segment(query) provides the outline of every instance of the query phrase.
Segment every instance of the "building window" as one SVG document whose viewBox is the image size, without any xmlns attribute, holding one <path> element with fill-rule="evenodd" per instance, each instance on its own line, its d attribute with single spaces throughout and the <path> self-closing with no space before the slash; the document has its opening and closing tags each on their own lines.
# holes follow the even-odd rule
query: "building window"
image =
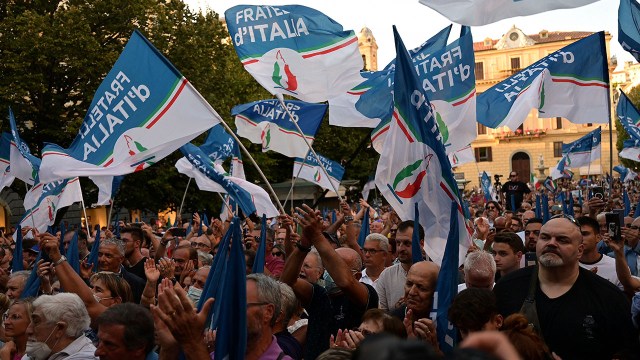
<svg viewBox="0 0 640 360">
<path fill-rule="evenodd" d="M 457 180 L 465 180 L 465 176 L 464 172 L 457 172 L 455 173 L 454 174 L 454 179 Z"/>
<path fill-rule="evenodd" d="M 490 147 L 479 147 L 474 149 L 475 153 L 476 162 L 488 162 L 492 161 L 492 148 Z"/>
<path fill-rule="evenodd" d="M 555 142 L 553 143 L 554 157 L 562 157 L 562 147 L 563 143 L 561 142 Z"/>
<path fill-rule="evenodd" d="M 511 58 L 511 69 L 514 70 L 519 70 L 521 69 L 520 62 L 520 58 Z"/>
<path fill-rule="evenodd" d="M 556 117 L 555 120 L 555 129 L 562 129 L 563 127 L 563 122 L 561 117 Z"/>
<path fill-rule="evenodd" d="M 486 135 L 487 133 L 487 127 L 480 123 L 477 123 L 478 136 L 479 135 Z"/>
<path fill-rule="evenodd" d="M 475 72 L 476 80 L 484 80 L 483 63 L 484 62 L 476 62 L 475 65 Z"/>
</svg>

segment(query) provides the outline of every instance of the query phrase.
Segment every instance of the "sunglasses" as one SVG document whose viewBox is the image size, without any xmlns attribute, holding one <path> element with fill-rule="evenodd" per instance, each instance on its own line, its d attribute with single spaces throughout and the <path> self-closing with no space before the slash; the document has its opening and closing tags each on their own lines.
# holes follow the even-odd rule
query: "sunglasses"
<svg viewBox="0 0 640 360">
<path fill-rule="evenodd" d="M 551 219 L 554 219 L 563 218 L 568 220 L 579 228 L 581 228 L 581 226 L 579 222 L 572 216 L 567 214 L 557 214 L 559 215 L 552 216 Z"/>
<path fill-rule="evenodd" d="M 497 208 L 493 206 L 490 206 L 485 208 L 488 210 L 494 210 Z"/>
<path fill-rule="evenodd" d="M 283 252 L 279 251 L 275 252 L 272 252 L 272 256 L 277 256 L 279 257 L 284 255 Z"/>
</svg>

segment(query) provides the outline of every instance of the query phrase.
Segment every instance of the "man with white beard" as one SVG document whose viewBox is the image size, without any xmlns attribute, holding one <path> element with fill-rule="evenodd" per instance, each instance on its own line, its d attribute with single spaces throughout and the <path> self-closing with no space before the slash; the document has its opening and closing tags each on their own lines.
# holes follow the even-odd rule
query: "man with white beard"
<svg viewBox="0 0 640 360">
<path fill-rule="evenodd" d="M 579 267 L 579 260 L 584 250 L 580 224 L 571 216 L 557 215 L 542 226 L 536 245 L 536 253 L 539 265 L 524 268 L 505 275 L 494 287 L 500 313 L 505 317 L 511 314 L 519 312 L 525 315 L 534 328 L 543 338 L 549 349 L 563 359 L 600 358 L 610 358 L 624 354 L 632 357 L 640 353 L 640 345 L 629 314 L 630 305 L 625 295 L 614 285 L 588 270 Z"/>
</svg>

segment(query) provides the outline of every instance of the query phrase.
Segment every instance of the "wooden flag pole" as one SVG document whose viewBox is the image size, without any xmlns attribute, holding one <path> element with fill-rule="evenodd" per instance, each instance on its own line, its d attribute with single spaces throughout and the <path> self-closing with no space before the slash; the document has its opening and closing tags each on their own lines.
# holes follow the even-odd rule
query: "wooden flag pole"
<svg viewBox="0 0 640 360">
<path fill-rule="evenodd" d="M 181 216 L 183 207 L 185 201 L 187 192 L 191 181 L 192 179 L 193 178 L 189 177 L 188 182 L 185 189 L 182 199 L 181 204 L 179 210 L 178 216 L 179 216 L 181 220 L 182 218 Z"/>
</svg>

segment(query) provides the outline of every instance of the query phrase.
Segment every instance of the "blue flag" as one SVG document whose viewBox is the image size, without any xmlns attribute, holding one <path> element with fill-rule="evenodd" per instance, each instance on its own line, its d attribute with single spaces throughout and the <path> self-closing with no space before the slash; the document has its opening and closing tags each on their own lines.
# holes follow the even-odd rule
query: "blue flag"
<svg viewBox="0 0 640 360">
<path fill-rule="evenodd" d="M 481 183 L 486 203 L 487 202 L 492 201 L 496 201 L 497 199 L 494 188 L 493 187 L 490 179 L 486 171 L 483 171 L 481 179 Z"/>
<path fill-rule="evenodd" d="M 564 191 L 560 191 L 558 195 L 559 200 L 560 200 L 563 213 L 564 214 L 569 214 L 568 212 L 565 193 Z"/>
<path fill-rule="evenodd" d="M 266 254 L 267 230 L 266 215 L 263 214 L 261 221 L 260 241 L 252 268 L 252 273 L 264 273 L 265 262 Z"/>
<path fill-rule="evenodd" d="M 620 3 L 618 13 L 618 40 L 623 48 L 625 50 L 631 53 L 637 61 L 640 61 L 640 4 L 635 0 L 621 0 Z"/>
<path fill-rule="evenodd" d="M 457 294 L 459 253 L 458 251 L 459 233 L 458 216 L 456 216 L 459 210 L 457 202 L 452 202 L 450 214 L 451 224 L 444 255 L 437 280 L 434 304 L 432 311 L 436 316 L 436 327 L 440 349 L 446 354 L 451 353 L 456 346 L 457 342 L 457 329 L 448 321 L 448 311 L 451 304 Z"/>
<path fill-rule="evenodd" d="M 636 203 L 635 207 L 634 216 L 633 214 L 634 219 L 638 217 L 640 217 L 640 202 L 638 202 L 639 203 Z"/>
<path fill-rule="evenodd" d="M 222 125 L 218 124 L 211 128 L 205 141 L 200 147 L 215 163 L 221 162 L 231 157 L 231 167 L 229 172 L 230 176 L 246 179 L 242 162 L 242 157 L 239 146 L 233 137 L 227 133 Z"/>
<path fill-rule="evenodd" d="M 99 227 L 96 232 L 95 239 L 90 252 L 87 262 L 88 264 L 92 265 L 92 271 L 97 273 L 98 269 L 98 264 L 100 241 L 101 231 Z"/>
<path fill-rule="evenodd" d="M 549 200 L 546 194 L 543 194 L 542 197 L 542 216 L 543 224 L 547 222 L 550 218 L 549 208 L 548 203 L 549 205 Z"/>
<path fill-rule="evenodd" d="M 476 138 L 477 134 L 475 123 L 476 115 L 475 66 L 472 35 L 469 27 L 463 26 L 460 33 L 460 37 L 447 46 L 438 48 L 432 48 L 428 56 L 423 52 L 420 60 L 412 59 L 412 67 L 417 73 L 419 82 L 435 111 L 434 115 L 447 153 L 451 153 L 464 148 Z M 383 150 L 383 144 L 392 119 L 393 107 L 393 98 L 392 91 L 396 72 L 392 71 L 387 77 L 388 81 L 378 81 L 377 87 L 368 91 L 360 97 L 356 106 L 361 112 L 383 106 L 387 113 L 371 114 L 365 114 L 369 117 L 375 116 L 382 119 L 372 133 L 372 145 L 380 154 Z"/>
<path fill-rule="evenodd" d="M 39 276 L 37 275 L 37 271 L 33 270 L 30 274 L 26 282 L 23 290 L 20 296 L 20 299 L 23 299 L 31 297 L 38 297 L 41 283 Z M 41 259 L 42 252 L 39 252 L 36 258 L 35 263 L 36 265 Z"/>
<path fill-rule="evenodd" d="M 628 194 L 626 190 L 624 190 L 623 195 L 624 213 L 625 218 L 627 216 L 631 213 L 631 205 L 630 200 Z"/>
<path fill-rule="evenodd" d="M 524 122 L 532 108 L 538 109 L 539 118 L 564 117 L 575 123 L 583 124 L 590 123 L 609 123 L 609 83 L 608 60 L 605 45 L 604 32 L 598 32 L 571 44 L 550 54 L 485 91 L 477 98 L 477 122 L 492 128 L 507 126 L 514 131 Z"/>
<path fill-rule="evenodd" d="M 6 187 L 11 185 L 16 178 L 10 173 L 10 161 L 11 141 L 12 137 L 9 133 L 3 132 L 0 138 L 0 191 Z"/>
<path fill-rule="evenodd" d="M 88 176 L 104 194 L 112 194 L 113 176 L 125 175 L 145 169 L 169 155 L 181 146 L 221 121 L 220 117 L 192 85 L 138 30 L 134 30 L 121 54 L 96 91 L 76 137 L 68 149 L 54 144 L 47 144 L 42 151 L 43 160 L 39 176 L 44 183 L 79 176 Z"/>
<path fill-rule="evenodd" d="M 569 202 L 568 211 L 569 215 L 574 216 L 575 216 L 574 205 L 574 198 L 572 192 L 569 192 Z"/>
<path fill-rule="evenodd" d="M 320 163 L 310 151 L 304 159 L 295 157 L 293 172 L 293 176 L 307 180 L 327 190 L 331 190 L 338 189 L 341 181 L 344 175 L 345 169 L 337 162 L 325 157 L 317 153 Z M 327 172 L 328 176 L 327 177 L 321 167 Z"/>
<path fill-rule="evenodd" d="M 419 204 L 420 225 L 429 230 L 429 240 L 424 243 L 425 252 L 437 264 L 441 263 L 450 229 L 449 209 L 452 201 L 458 202 L 459 247 L 463 259 L 469 244 L 468 230 L 465 225 L 459 192 L 443 142 L 436 116 L 432 108 L 425 90 L 415 71 L 414 66 L 400 37 L 394 27 L 394 35 L 396 43 L 396 66 L 394 82 L 394 113 L 376 171 L 376 186 L 403 221 L 413 219 L 415 214 L 415 203 Z"/>
<path fill-rule="evenodd" d="M 570 143 L 562 145 L 562 152 L 563 156 L 556 167 L 551 170 L 551 175 L 553 179 L 557 179 L 561 177 L 571 178 L 573 174 L 568 168 L 574 168 L 584 166 L 588 166 L 591 162 L 601 158 L 601 129 L 599 126 L 598 128 L 585 135 L 579 139 Z"/>
<path fill-rule="evenodd" d="M 231 245 L 226 267 L 226 271 L 223 276 L 223 283 L 218 285 L 226 288 L 221 296 L 216 297 L 216 303 L 220 302 L 218 321 L 215 325 L 218 330 L 215 345 L 216 359 L 243 359 L 245 355 L 247 336 L 247 320 L 246 315 L 247 311 L 246 290 L 246 267 L 242 244 L 242 234 L 239 219 L 235 217 L 229 229 L 232 233 L 231 238 Z"/>
<path fill-rule="evenodd" d="M 223 187 L 230 196 L 238 203 L 244 214 L 248 216 L 257 211 L 253 202 L 251 194 L 234 183 L 217 171 L 214 167 L 213 161 L 200 149 L 191 143 L 189 143 L 182 146 L 180 149 L 187 160 L 198 170 L 212 180 Z"/>
<path fill-rule="evenodd" d="M 278 100 L 264 100 L 236 106 L 232 110 L 232 116 L 234 116 L 238 135 L 244 137 L 257 144 L 262 144 L 262 152 L 272 150 L 289 157 L 305 157 L 309 148 L 282 105 Z M 285 104 L 298 124 L 308 142 L 312 145 L 327 108 L 327 104 L 310 104 L 299 101 L 285 101 Z"/>
<path fill-rule="evenodd" d="M 15 235 L 16 233 L 15 248 L 13 253 L 12 266 L 12 272 L 24 270 L 23 259 L 23 243 L 22 228 L 20 224 L 16 228 Z"/>
<path fill-rule="evenodd" d="M 31 154 L 30 150 L 27 144 L 23 141 L 21 139 L 17 129 L 16 120 L 10 107 L 9 110 L 9 120 L 12 137 L 12 145 L 10 149 L 10 174 L 15 177 L 30 185 L 33 185 L 39 181 L 39 171 L 41 163 L 40 159 Z"/>
<path fill-rule="evenodd" d="M 66 252 L 66 256 L 68 260 L 69 265 L 75 270 L 77 274 L 80 274 L 80 269 L 78 243 L 78 239 L 80 228 L 75 232 Z"/>
<path fill-rule="evenodd" d="M 364 248 L 365 241 L 366 237 L 370 234 L 369 213 L 369 208 L 365 208 L 364 215 L 364 216 L 358 237 L 358 244 L 360 248 Z"/>
<path fill-rule="evenodd" d="M 536 196 L 536 203 L 535 214 L 536 218 L 542 218 L 542 200 L 540 195 L 538 193 Z"/>
<path fill-rule="evenodd" d="M 331 220 L 332 224 L 337 222 L 337 214 L 335 209 L 334 209 L 331 214 Z"/>
<path fill-rule="evenodd" d="M 422 261 L 423 261 L 422 253 L 422 249 L 420 245 L 420 232 L 419 230 L 421 226 L 419 220 L 420 220 L 419 207 L 418 203 L 415 203 L 414 208 L 414 227 L 412 235 L 412 263 L 416 263 Z"/>
</svg>

